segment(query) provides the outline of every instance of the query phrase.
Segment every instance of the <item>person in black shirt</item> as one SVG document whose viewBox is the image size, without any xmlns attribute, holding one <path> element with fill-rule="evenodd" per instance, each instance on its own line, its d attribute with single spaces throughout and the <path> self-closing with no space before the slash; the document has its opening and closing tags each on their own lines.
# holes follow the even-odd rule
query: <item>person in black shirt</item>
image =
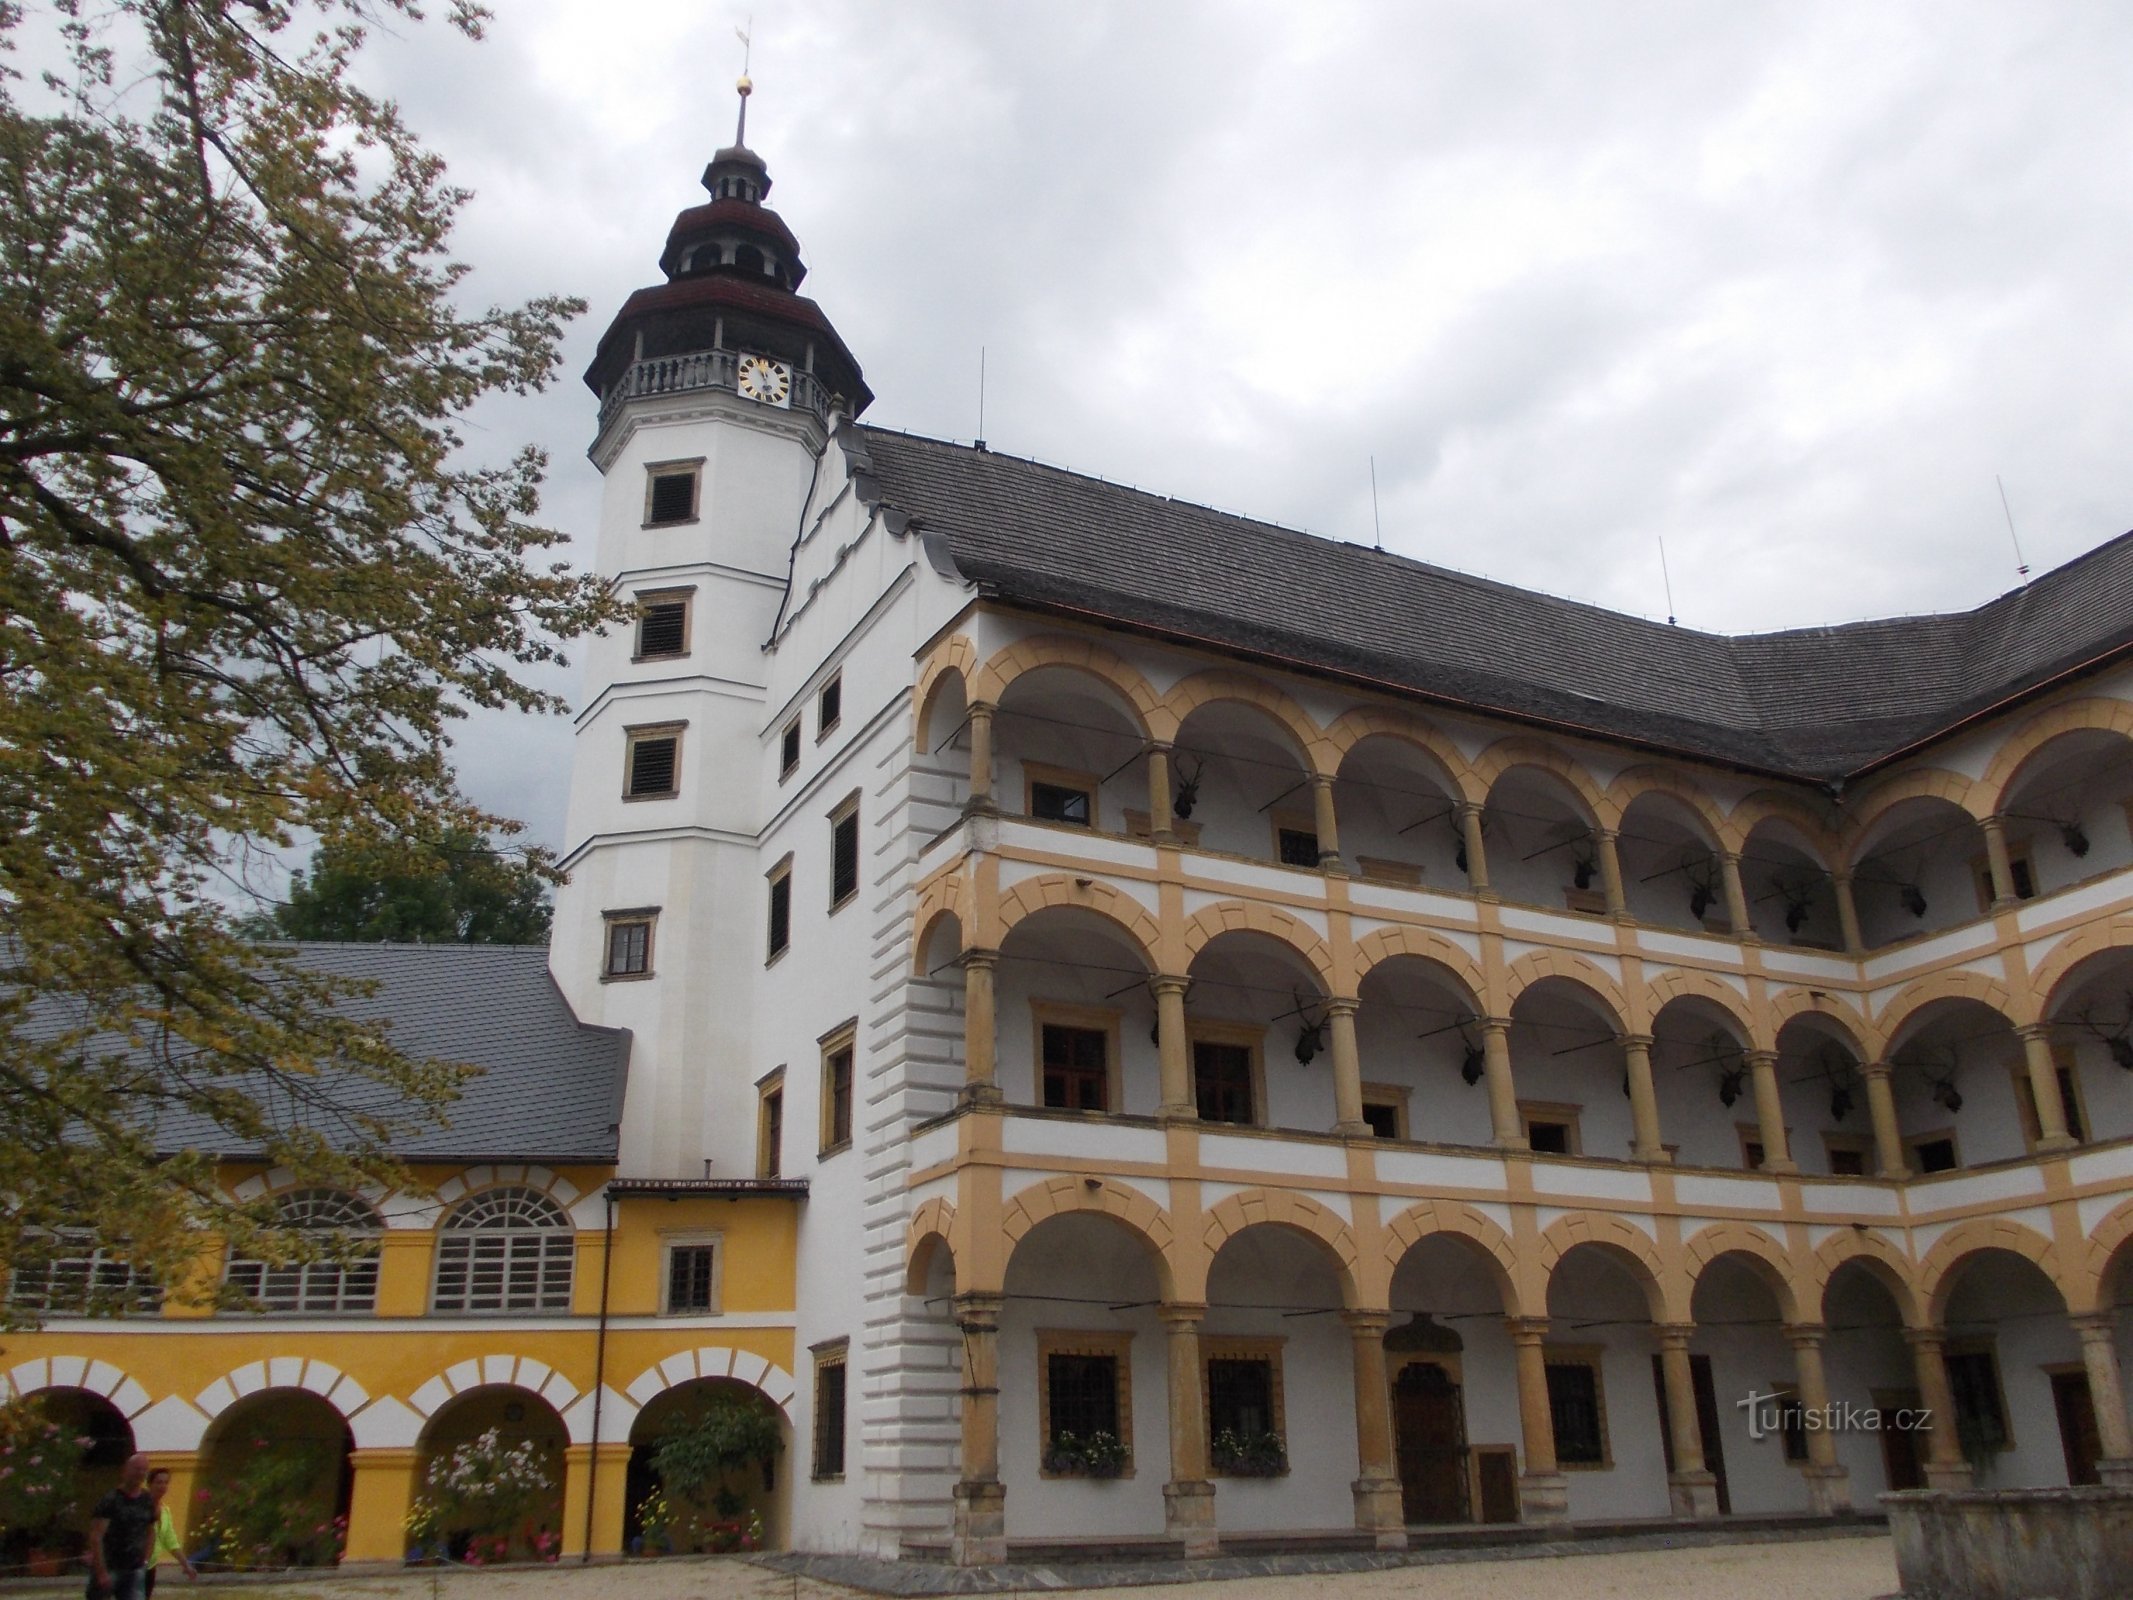
<svg viewBox="0 0 2133 1600">
<path fill-rule="evenodd" d="M 136 1453 L 125 1461 L 118 1487 L 99 1500 L 91 1512 L 88 1552 L 94 1592 L 114 1600 L 144 1600 L 144 1586 L 158 1513 L 156 1500 L 147 1487 L 150 1463 L 145 1455 Z"/>
</svg>

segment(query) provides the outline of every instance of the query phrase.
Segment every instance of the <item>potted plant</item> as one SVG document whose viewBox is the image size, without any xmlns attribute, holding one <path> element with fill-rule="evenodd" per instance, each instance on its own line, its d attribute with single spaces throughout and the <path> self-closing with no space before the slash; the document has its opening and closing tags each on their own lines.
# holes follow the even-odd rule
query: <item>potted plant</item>
<svg viewBox="0 0 2133 1600">
<path fill-rule="evenodd" d="M 1080 1437 L 1069 1431 L 1060 1431 L 1053 1436 L 1045 1456 L 1045 1469 L 1054 1475 L 1112 1479 L 1123 1475 L 1128 1459 L 1128 1451 L 1122 1440 L 1109 1431 L 1097 1430 Z"/>
<path fill-rule="evenodd" d="M 1284 1442 L 1279 1434 L 1270 1431 L 1247 1433 L 1225 1428 L 1216 1432 L 1211 1442 L 1210 1463 L 1214 1471 L 1228 1476 L 1243 1477 L 1272 1477 L 1284 1475 L 1289 1471 Z"/>
<path fill-rule="evenodd" d="M 532 1439 L 506 1443 L 501 1430 L 494 1427 L 432 1458 L 424 1472 L 423 1490 L 411 1510 L 406 1527 L 415 1551 L 485 1564 L 512 1558 L 556 1560 L 557 1540 L 535 1520 L 549 1501 L 557 1480 L 544 1448 Z"/>
<path fill-rule="evenodd" d="M 8 1530 L 33 1576 L 57 1575 L 66 1556 L 53 1546 L 69 1520 L 79 1515 L 81 1494 L 77 1470 L 91 1439 L 74 1435 L 34 1400 L 16 1400 L 0 1406 L 0 1530 Z"/>
</svg>

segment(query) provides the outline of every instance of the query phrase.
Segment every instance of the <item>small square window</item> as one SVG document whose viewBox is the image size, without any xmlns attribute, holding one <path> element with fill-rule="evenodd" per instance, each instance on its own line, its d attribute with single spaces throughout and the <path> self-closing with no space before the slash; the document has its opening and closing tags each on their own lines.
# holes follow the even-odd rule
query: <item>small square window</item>
<svg viewBox="0 0 2133 1600">
<path fill-rule="evenodd" d="M 1399 1140 L 1408 1138 L 1408 1092 L 1400 1086 L 1365 1082 L 1361 1087 L 1363 1119 L 1374 1137 Z"/>
<path fill-rule="evenodd" d="M 1196 1039 L 1192 1042 L 1195 1100 L 1200 1121 L 1248 1125 L 1256 1124 L 1254 1083 L 1255 1073 L 1254 1047 L 1246 1043 L 1212 1039 Z"/>
<path fill-rule="evenodd" d="M 604 976 L 611 978 L 632 978 L 650 976 L 653 916 L 642 914 L 618 914 L 607 917 Z"/>
<path fill-rule="evenodd" d="M 827 1155 L 851 1143 L 854 1082 L 855 1041 L 852 1029 L 848 1027 L 840 1030 L 826 1042 L 823 1049 L 822 1068 L 820 1153 Z"/>
<path fill-rule="evenodd" d="M 841 720 L 841 672 L 823 685 L 818 695 L 818 738 L 826 735 L 836 727 Z"/>
<path fill-rule="evenodd" d="M 676 727 L 636 729 L 628 732 L 625 799 L 669 798 L 677 794 L 680 732 Z"/>
<path fill-rule="evenodd" d="M 1038 782 L 1031 785 L 1031 815 L 1037 819 L 1087 827 L 1092 825 L 1092 806 L 1090 793 L 1084 789 L 1057 784 Z"/>
<path fill-rule="evenodd" d="M 686 597 L 648 596 L 640 599 L 635 658 L 641 660 L 683 656 L 688 653 L 688 629 L 690 605 Z"/>
<path fill-rule="evenodd" d="M 1953 1134 L 1939 1134 L 1914 1139 L 1910 1145 L 1912 1157 L 1918 1171 L 1925 1175 L 1953 1170 L 1960 1166 L 1960 1159 Z"/>
<path fill-rule="evenodd" d="M 1824 1141 L 1830 1175 L 1840 1176 L 1863 1177 L 1867 1173 L 1868 1149 L 1865 1141 L 1855 1136 L 1824 1134 Z"/>
<path fill-rule="evenodd" d="M 1041 1025 L 1043 1103 L 1046 1107 L 1101 1112 L 1108 1109 L 1109 1035 L 1104 1029 L 1051 1023 Z"/>
<path fill-rule="evenodd" d="M 799 766 L 802 750 L 801 725 L 796 719 L 786 727 L 781 735 L 780 772 L 781 779 L 791 774 Z"/>
<path fill-rule="evenodd" d="M 789 857 L 772 873 L 769 883 L 768 918 L 768 958 L 774 959 L 785 951 L 790 941 L 791 907 L 791 868 Z"/>
<path fill-rule="evenodd" d="M 665 1309 L 668 1314 L 713 1313 L 718 1310 L 717 1289 L 718 1285 L 716 1244 L 706 1242 L 670 1245 L 667 1252 L 667 1289 Z"/>
<path fill-rule="evenodd" d="M 660 463 L 649 466 L 644 524 L 649 527 L 687 523 L 697 519 L 700 462 Z"/>
<path fill-rule="evenodd" d="M 839 1480 L 844 1476 L 846 1451 L 848 1343 L 842 1341 L 815 1351 L 815 1374 L 812 1477 L 817 1481 Z"/>
<path fill-rule="evenodd" d="M 1564 1155 L 1570 1154 L 1569 1125 L 1563 1122 L 1535 1119 L 1528 1122 L 1528 1145 L 1534 1152 Z"/>
<path fill-rule="evenodd" d="M 1284 827 L 1277 830 L 1278 844 L 1278 859 L 1284 865 L 1312 868 L 1318 867 L 1320 857 L 1318 837 L 1315 831 Z"/>
<path fill-rule="evenodd" d="M 832 816 L 831 910 L 835 910 L 856 895 L 859 887 L 859 866 L 860 848 L 857 804 L 855 800 Z"/>
<path fill-rule="evenodd" d="M 1519 1108 L 1529 1147 L 1537 1153 L 1560 1155 L 1576 1155 L 1581 1153 L 1579 1126 L 1579 1107 L 1565 1104 L 1530 1102 L 1521 1102 Z"/>
</svg>

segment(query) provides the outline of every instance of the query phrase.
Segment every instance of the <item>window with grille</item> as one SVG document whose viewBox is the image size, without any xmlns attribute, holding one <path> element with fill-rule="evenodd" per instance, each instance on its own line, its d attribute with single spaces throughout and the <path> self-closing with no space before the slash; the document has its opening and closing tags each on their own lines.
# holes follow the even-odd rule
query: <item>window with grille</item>
<svg viewBox="0 0 2133 1600">
<path fill-rule="evenodd" d="M 1108 1034 L 1102 1029 L 1047 1023 L 1041 1027 L 1042 1052 L 1043 1104 L 1048 1107 L 1102 1112 L 1107 1110 L 1108 1066 Z"/>
<path fill-rule="evenodd" d="M 831 904 L 833 909 L 856 895 L 859 885 L 859 821 L 856 804 L 832 819 L 832 845 Z"/>
<path fill-rule="evenodd" d="M 1068 1433 L 1081 1440 L 1100 1432 L 1121 1437 L 1118 1397 L 1119 1363 L 1117 1355 L 1054 1351 L 1047 1355 L 1045 1377 L 1048 1399 L 1049 1443 Z"/>
<path fill-rule="evenodd" d="M 645 525 L 652 526 L 687 522 L 697 519 L 699 468 L 692 464 L 683 466 L 660 466 L 649 468 Z"/>
<path fill-rule="evenodd" d="M 841 672 L 823 685 L 818 696 L 818 737 L 825 735 L 841 721 Z"/>
<path fill-rule="evenodd" d="M 65 1229 L 53 1234 L 38 1234 L 9 1267 L 7 1304 L 15 1310 L 46 1315 L 127 1315 L 159 1312 L 164 1295 L 153 1278 L 120 1256 L 101 1247 L 87 1229 Z"/>
<path fill-rule="evenodd" d="M 344 1248 L 339 1259 L 274 1264 L 240 1255 L 231 1257 L 225 1272 L 226 1283 L 244 1295 L 256 1311 L 278 1314 L 370 1312 L 375 1308 L 379 1266 L 375 1236 L 383 1229 L 375 1211 L 358 1197 L 330 1188 L 296 1190 L 279 1201 L 279 1226 L 339 1235 Z"/>
<path fill-rule="evenodd" d="M 831 1047 L 825 1053 L 823 1069 L 823 1111 L 822 1150 L 826 1153 L 848 1144 L 852 1135 L 852 1107 L 854 1048 L 847 1040 Z"/>
<path fill-rule="evenodd" d="M 801 728 L 799 721 L 795 720 L 784 729 L 781 738 L 780 776 L 786 776 L 796 769 L 800 762 L 802 750 Z"/>
<path fill-rule="evenodd" d="M 641 659 L 683 655 L 687 653 L 689 605 L 687 599 L 661 599 L 644 601 L 639 611 L 636 655 Z"/>
<path fill-rule="evenodd" d="M 848 1346 L 840 1345 L 834 1349 L 816 1354 L 812 1476 L 816 1481 L 842 1479 L 845 1470 L 846 1417 Z"/>
<path fill-rule="evenodd" d="M 1243 1442 L 1280 1432 L 1275 1406 L 1274 1366 L 1270 1359 L 1217 1357 L 1207 1361 L 1208 1426 L 1212 1437 L 1228 1432 Z"/>
<path fill-rule="evenodd" d="M 1200 1120 L 1248 1125 L 1254 1123 L 1251 1049 L 1247 1045 L 1201 1040 L 1193 1043 L 1193 1053 L 1196 1105 Z"/>
<path fill-rule="evenodd" d="M 1037 781 L 1030 785 L 1030 814 L 1037 819 L 1088 827 L 1092 825 L 1093 811 L 1093 797 L 1090 789 L 1058 783 Z"/>
<path fill-rule="evenodd" d="M 1558 1463 L 1566 1465 L 1601 1465 L 1606 1461 L 1606 1445 L 1597 1364 L 1591 1360 L 1550 1361 L 1546 1365 L 1547 1388 Z"/>
<path fill-rule="evenodd" d="M 549 1197 L 528 1188 L 499 1188 L 478 1193 L 452 1209 L 439 1229 L 433 1310 L 440 1312 L 487 1313 L 567 1312 L 571 1307 L 575 1252 L 575 1234 L 567 1214 Z"/>
<path fill-rule="evenodd" d="M 633 977 L 649 975 L 651 968 L 649 959 L 652 919 L 648 917 L 611 917 L 607 925 L 606 975 L 610 977 Z"/>
<path fill-rule="evenodd" d="M 1314 831 L 1283 827 L 1278 830 L 1278 858 L 1282 864 L 1293 866 L 1315 868 L 1319 865 L 1320 856 L 1318 836 Z"/>
<path fill-rule="evenodd" d="M 790 942 L 791 878 L 789 867 L 771 879 L 769 886 L 768 925 L 768 955 L 774 957 L 784 952 Z"/>
<path fill-rule="evenodd" d="M 668 1264 L 666 1308 L 668 1313 L 709 1313 L 717 1311 L 716 1278 L 716 1245 L 711 1243 L 670 1245 L 667 1255 Z"/>
<path fill-rule="evenodd" d="M 631 733 L 629 740 L 625 798 L 669 797 L 677 792 L 679 732 L 674 730 L 648 730 Z"/>
</svg>

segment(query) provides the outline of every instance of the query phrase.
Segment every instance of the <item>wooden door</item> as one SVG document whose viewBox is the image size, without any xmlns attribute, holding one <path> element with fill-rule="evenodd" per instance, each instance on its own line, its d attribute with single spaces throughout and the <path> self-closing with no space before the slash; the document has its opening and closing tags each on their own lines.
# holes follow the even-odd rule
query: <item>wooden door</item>
<svg viewBox="0 0 2133 1600">
<path fill-rule="evenodd" d="M 1881 1444 L 1887 1490 L 1894 1491 L 1922 1488 L 1924 1484 L 1922 1461 L 1923 1430 L 1897 1428 L 1896 1419 L 1906 1412 L 1915 1412 L 1920 1402 L 1915 1390 L 1889 1394 L 1876 1393 L 1877 1435 Z"/>
<path fill-rule="evenodd" d="M 1409 1363 L 1400 1370 L 1393 1391 L 1397 1462 L 1402 1486 L 1404 1520 L 1411 1524 L 1464 1522 L 1469 1520 L 1467 1451 L 1461 1390 L 1443 1366 L 1427 1361 Z"/>
<path fill-rule="evenodd" d="M 1717 1507 L 1720 1514 L 1730 1514 L 1731 1509 L 1714 1380 L 1709 1356 L 1691 1353 L 1690 1360 L 1699 1438 L 1706 1469 L 1714 1475 Z M 1662 1356 L 1654 1353 L 1652 1362 L 1666 1469 L 1671 1474 L 1675 1469 L 1672 1431 Z"/>
<path fill-rule="evenodd" d="M 2086 1372 L 2077 1370 L 2052 1373 L 2051 1380 L 2053 1397 L 2058 1419 L 2069 1484 L 2077 1486 L 2098 1484 L 2097 1464 L 2100 1448 L 2096 1421 Z"/>
</svg>

